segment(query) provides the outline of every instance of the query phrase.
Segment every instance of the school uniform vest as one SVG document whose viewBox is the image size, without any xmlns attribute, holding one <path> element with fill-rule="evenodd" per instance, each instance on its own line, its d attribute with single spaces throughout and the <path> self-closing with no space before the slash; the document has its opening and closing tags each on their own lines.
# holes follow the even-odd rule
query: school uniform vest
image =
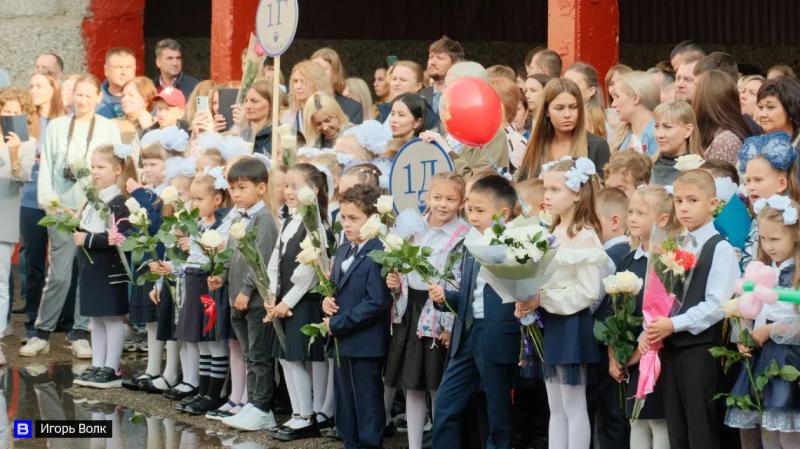
<svg viewBox="0 0 800 449">
<path fill-rule="evenodd" d="M 716 234 L 706 241 L 701 250 L 695 267 L 692 272 L 689 284 L 684 290 L 683 303 L 676 315 L 682 314 L 705 299 L 706 287 L 716 246 L 725 239 L 720 235 Z M 667 345 L 675 347 L 684 347 L 703 344 L 716 345 L 721 344 L 722 336 L 722 320 L 695 336 L 688 331 L 675 333 L 664 341 Z"/>
<path fill-rule="evenodd" d="M 300 244 L 305 239 L 307 232 L 305 226 L 301 223 L 298 228 L 293 237 L 284 245 L 279 235 L 278 241 L 280 258 L 278 265 L 277 297 L 280 299 L 294 287 L 291 277 L 299 264 L 294 256 L 300 253 Z M 284 231 L 291 220 L 284 220 L 283 227 Z"/>
</svg>

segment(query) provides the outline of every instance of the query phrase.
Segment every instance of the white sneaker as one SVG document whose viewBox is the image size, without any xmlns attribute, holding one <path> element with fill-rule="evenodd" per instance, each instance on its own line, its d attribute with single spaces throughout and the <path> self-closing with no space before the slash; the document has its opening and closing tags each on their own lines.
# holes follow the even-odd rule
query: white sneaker
<svg viewBox="0 0 800 449">
<path fill-rule="evenodd" d="M 20 348 L 19 352 L 20 356 L 27 357 L 32 357 L 36 356 L 40 354 L 48 354 L 50 349 L 50 345 L 48 341 L 35 336 L 30 338 L 24 346 Z"/>
<path fill-rule="evenodd" d="M 274 430 L 278 428 L 274 415 L 271 411 L 267 412 L 262 411 L 253 405 L 249 403 L 242 408 L 240 412 L 232 416 L 224 418 L 221 422 L 236 429 L 247 431 L 270 430 Z"/>
<path fill-rule="evenodd" d="M 71 345 L 72 355 L 80 359 L 92 359 L 92 350 L 90 345 L 88 341 L 84 339 L 80 339 L 72 341 Z"/>
</svg>

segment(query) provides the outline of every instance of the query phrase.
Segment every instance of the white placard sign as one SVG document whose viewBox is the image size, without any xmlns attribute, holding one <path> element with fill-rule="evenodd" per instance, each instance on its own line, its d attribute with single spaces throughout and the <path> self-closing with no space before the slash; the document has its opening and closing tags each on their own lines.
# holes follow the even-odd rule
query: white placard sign
<svg viewBox="0 0 800 449">
<path fill-rule="evenodd" d="M 417 208 L 421 213 L 426 207 L 426 195 L 430 188 L 432 176 L 441 172 L 453 172 L 453 163 L 445 150 L 435 143 L 427 143 L 415 138 L 406 143 L 397 153 L 391 167 L 389 178 L 389 193 L 393 196 L 395 209 L 397 212 L 410 208 Z"/>
<path fill-rule="evenodd" d="M 298 23 L 299 13 L 297 0 L 261 0 L 257 9 L 256 22 L 256 36 L 268 56 L 273 57 L 279 56 L 287 50 L 294 38 Z"/>
</svg>

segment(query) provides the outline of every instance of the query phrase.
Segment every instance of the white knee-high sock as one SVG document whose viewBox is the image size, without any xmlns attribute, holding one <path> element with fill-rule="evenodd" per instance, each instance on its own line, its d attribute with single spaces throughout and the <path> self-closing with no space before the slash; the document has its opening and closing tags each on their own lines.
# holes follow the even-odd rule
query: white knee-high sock
<svg viewBox="0 0 800 449">
<path fill-rule="evenodd" d="M 650 420 L 640 419 L 635 421 L 631 422 L 630 429 L 630 449 L 652 449 L 653 438 L 651 434 Z"/>
<path fill-rule="evenodd" d="M 297 403 L 297 408 L 296 413 L 302 416 L 311 416 L 313 412 L 312 390 L 311 375 L 303 362 L 285 362 L 285 373 L 293 378 L 294 387 Z"/>
<path fill-rule="evenodd" d="M 423 430 L 427 416 L 426 391 L 418 390 L 406 390 L 406 415 L 409 449 L 422 449 Z"/>
<path fill-rule="evenodd" d="M 125 336 L 124 316 L 110 316 L 102 318 L 105 323 L 106 332 L 106 336 L 108 340 L 106 348 L 106 358 L 103 366 L 113 368 L 115 372 L 119 371 L 120 360 L 122 354 Z"/>
<path fill-rule="evenodd" d="M 793 432 L 779 432 L 780 442 L 782 449 L 800 449 L 800 434 Z"/>
<path fill-rule="evenodd" d="M 193 386 L 193 387 L 197 387 L 199 383 L 198 377 L 199 375 L 199 348 L 197 343 L 189 342 L 181 342 L 180 354 L 181 368 L 183 375 L 183 382 Z"/>
<path fill-rule="evenodd" d="M 566 413 L 568 425 L 568 449 L 589 449 L 591 441 L 591 431 L 586 400 L 586 385 L 560 385 L 562 400 L 562 405 Z"/>
<path fill-rule="evenodd" d="M 387 427 L 391 421 L 391 411 L 394 400 L 396 393 L 396 388 L 385 386 L 384 389 L 384 404 L 385 408 L 386 422 Z"/>
<path fill-rule="evenodd" d="M 161 373 L 162 369 L 164 342 L 157 339 L 157 322 L 147 323 L 146 322 L 145 327 L 147 334 L 148 347 L 147 356 L 147 364 L 146 373 L 152 376 L 156 376 Z"/>
<path fill-rule="evenodd" d="M 237 339 L 229 339 L 228 342 L 230 353 L 230 367 L 231 389 L 229 399 L 236 404 L 244 403 L 245 399 L 246 374 L 246 370 L 240 345 Z"/>
<path fill-rule="evenodd" d="M 175 385 L 178 378 L 178 373 L 180 362 L 178 341 L 171 340 L 166 342 L 166 366 L 163 375 L 164 379 L 171 385 Z"/>
<path fill-rule="evenodd" d="M 779 432 L 775 431 L 764 430 L 761 434 L 761 437 L 763 449 L 782 449 L 782 445 L 781 447 Z"/>
<path fill-rule="evenodd" d="M 300 415 L 299 406 L 295 386 L 293 373 L 288 361 L 282 359 L 278 359 L 283 371 L 283 380 L 286 384 L 287 390 L 292 408 L 292 418 L 283 425 L 288 426 L 295 423 L 296 419 L 293 415 Z"/>
<path fill-rule="evenodd" d="M 567 417 L 566 413 L 564 409 L 561 396 L 560 385 L 555 383 L 551 383 L 546 381 L 545 384 L 550 412 L 548 431 L 548 449 L 568 449 L 569 431 Z"/>
<path fill-rule="evenodd" d="M 670 449 L 670 445 L 668 433 L 666 419 L 654 419 L 648 420 L 650 423 L 650 428 L 652 432 L 653 440 L 653 449 Z"/>
<path fill-rule="evenodd" d="M 105 325 L 101 317 L 90 317 L 90 323 L 92 327 L 91 335 L 92 351 L 92 366 L 97 367 L 104 367 L 105 365 L 107 348 L 107 341 Z"/>
<path fill-rule="evenodd" d="M 311 362 L 311 367 L 313 387 L 313 409 L 314 413 L 324 413 L 322 410 L 327 396 L 328 380 L 328 360 L 320 362 Z"/>
</svg>

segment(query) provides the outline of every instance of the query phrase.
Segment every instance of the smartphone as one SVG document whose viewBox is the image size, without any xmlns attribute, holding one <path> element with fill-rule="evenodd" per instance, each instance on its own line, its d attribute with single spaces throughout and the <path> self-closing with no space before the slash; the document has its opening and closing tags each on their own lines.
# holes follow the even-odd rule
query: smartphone
<svg viewBox="0 0 800 449">
<path fill-rule="evenodd" d="M 226 131 L 230 129 L 233 125 L 232 107 L 236 102 L 236 98 L 239 90 L 235 88 L 223 88 L 219 90 L 218 113 L 225 117 L 226 125 Z"/>
<path fill-rule="evenodd" d="M 209 100 L 208 96 L 198 96 L 196 99 L 197 112 L 206 111 L 209 109 Z"/>
</svg>

